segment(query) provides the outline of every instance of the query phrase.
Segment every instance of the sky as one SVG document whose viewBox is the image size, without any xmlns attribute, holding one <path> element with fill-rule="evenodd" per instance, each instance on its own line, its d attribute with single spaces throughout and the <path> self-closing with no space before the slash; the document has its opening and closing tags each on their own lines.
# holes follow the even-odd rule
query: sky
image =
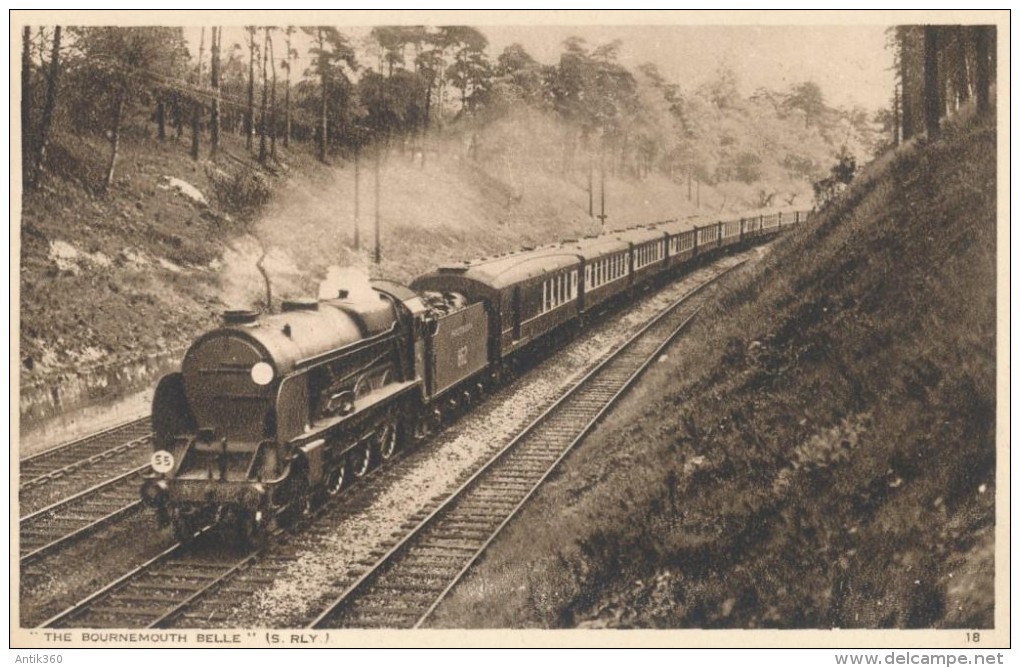
<svg viewBox="0 0 1020 668">
<path fill-rule="evenodd" d="M 742 94 L 747 95 L 762 86 L 783 92 L 801 81 L 810 80 L 820 84 L 827 103 L 834 106 L 861 106 L 871 111 L 888 106 L 893 90 L 892 53 L 885 48 L 885 26 L 684 26 L 650 25 L 474 25 L 490 39 L 489 54 L 493 59 L 509 44 L 519 43 L 540 62 L 550 64 L 558 62 L 564 40 L 572 35 L 584 38 L 590 47 L 621 39 L 620 62 L 631 70 L 646 62 L 655 62 L 666 79 L 686 89 L 693 88 L 711 78 L 721 65 L 735 70 Z M 298 35 L 293 46 L 301 53 L 293 72 L 302 72 L 307 66 L 307 37 Z M 245 39 L 241 28 L 225 28 L 224 44 L 243 43 Z M 342 27 L 355 42 L 367 38 L 369 27 Z M 197 54 L 200 28 L 186 28 L 193 54 Z M 276 53 L 282 53 L 282 42 L 277 42 Z"/>
<path fill-rule="evenodd" d="M 722 64 L 736 71 L 742 94 L 747 95 L 762 86 L 782 91 L 799 82 L 811 79 L 820 85 L 828 103 L 840 106 L 859 105 L 871 110 L 887 106 L 893 92 L 892 54 L 885 49 L 885 26 L 842 26 L 822 27 L 788 26 L 479 26 L 498 53 L 508 44 L 519 42 L 539 61 L 549 63 L 557 62 L 564 38 L 574 35 L 582 36 L 591 46 L 621 39 L 620 62 L 631 70 L 646 62 L 656 63 L 664 77 L 684 88 L 695 87 L 711 77 Z"/>
</svg>

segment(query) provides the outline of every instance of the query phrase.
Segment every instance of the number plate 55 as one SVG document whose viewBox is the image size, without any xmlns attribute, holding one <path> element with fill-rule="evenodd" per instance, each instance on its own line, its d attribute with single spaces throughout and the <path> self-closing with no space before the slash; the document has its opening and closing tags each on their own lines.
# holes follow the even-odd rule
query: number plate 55
<svg viewBox="0 0 1020 668">
<path fill-rule="evenodd" d="M 156 472 L 164 474 L 169 472 L 173 469 L 175 461 L 173 456 L 170 452 L 163 450 L 158 450 L 152 454 L 150 461 L 151 468 Z"/>
</svg>

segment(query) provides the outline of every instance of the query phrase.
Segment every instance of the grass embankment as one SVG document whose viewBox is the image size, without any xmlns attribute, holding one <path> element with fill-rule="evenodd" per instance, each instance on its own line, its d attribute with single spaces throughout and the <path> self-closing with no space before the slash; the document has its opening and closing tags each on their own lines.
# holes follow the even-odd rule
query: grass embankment
<svg viewBox="0 0 1020 668">
<path fill-rule="evenodd" d="M 578 451 L 502 536 L 439 612 L 436 625 L 458 627 L 990 627 L 993 622 L 995 455 L 995 125 L 987 120 L 949 128 L 942 142 L 907 147 L 862 175 L 838 204 L 779 242 L 765 260 L 746 272 Z"/>
</svg>

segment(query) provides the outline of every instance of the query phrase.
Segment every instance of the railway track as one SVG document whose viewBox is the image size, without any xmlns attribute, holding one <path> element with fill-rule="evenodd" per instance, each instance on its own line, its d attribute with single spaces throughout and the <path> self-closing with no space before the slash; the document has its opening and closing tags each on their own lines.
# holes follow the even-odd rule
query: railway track
<svg viewBox="0 0 1020 668">
<path fill-rule="evenodd" d="M 151 434 L 151 421 L 147 416 L 90 435 L 83 438 L 68 442 L 20 460 L 19 464 L 20 476 L 19 491 L 28 489 L 49 483 L 108 459 L 118 454 L 135 449 L 140 445 L 147 442 Z"/>
<path fill-rule="evenodd" d="M 356 578 L 338 599 L 323 598 L 330 605 L 308 626 L 416 626 L 424 620 L 562 458 L 585 434 L 699 309 L 704 289 L 744 261 L 717 269 L 707 280 L 661 313 L 592 370 L 446 499 L 434 499 L 431 506 L 410 518 L 411 532 L 393 535 L 398 542 L 389 551 L 377 550 L 378 561 L 360 562 L 350 576 Z M 275 574 L 296 558 L 304 540 L 329 531 L 315 520 L 343 505 L 346 512 L 355 512 L 363 502 L 357 497 L 343 504 L 329 503 L 301 523 L 297 536 L 279 532 L 271 547 L 226 558 L 219 550 L 195 548 L 207 528 L 198 532 L 192 544 L 177 543 L 39 626 L 44 627 L 120 628 L 208 627 L 229 620 L 228 612 L 239 599 L 273 582 Z M 391 467 L 375 470 L 370 477 L 392 473 Z M 437 538 L 437 529 L 455 533 Z"/>
<path fill-rule="evenodd" d="M 20 559 L 22 565 L 29 563 L 62 546 L 86 536 L 115 520 L 140 509 L 139 489 L 142 479 L 141 474 L 148 469 L 148 464 L 129 470 L 50 505 L 23 516 L 19 519 Z"/>
<path fill-rule="evenodd" d="M 586 436 L 604 414 L 695 316 L 705 300 L 705 289 L 739 264 L 720 270 L 691 293 L 674 303 L 608 356 L 471 477 L 441 505 L 418 523 L 307 625 L 312 628 L 417 628 L 424 622 L 572 448 Z"/>
<path fill-rule="evenodd" d="M 23 518 L 92 489 L 146 464 L 151 433 L 149 418 L 145 417 L 62 445 L 24 459 L 20 461 L 19 511 Z"/>
<path fill-rule="evenodd" d="M 205 558 L 201 550 L 196 550 L 190 543 L 178 542 L 81 601 L 41 624 L 40 627 L 121 628 L 151 628 L 169 618 L 196 598 L 206 593 L 236 570 L 241 568 L 257 556 L 254 552 L 232 562 L 223 563 Z M 193 540 L 201 539 L 210 532 L 210 527 L 204 527 L 195 534 Z"/>
<path fill-rule="evenodd" d="M 141 480 L 141 473 L 147 470 L 148 453 L 144 446 L 151 440 L 151 423 L 147 416 L 55 447 L 20 460 L 19 510 L 20 558 L 22 564 L 33 561 L 59 547 L 86 536 L 108 523 L 140 508 L 138 490 Z"/>
</svg>

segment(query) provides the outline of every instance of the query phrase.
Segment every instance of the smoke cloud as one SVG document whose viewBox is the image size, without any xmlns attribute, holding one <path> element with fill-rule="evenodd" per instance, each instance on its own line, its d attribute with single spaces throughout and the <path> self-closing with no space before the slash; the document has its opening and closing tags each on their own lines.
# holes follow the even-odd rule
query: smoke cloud
<svg viewBox="0 0 1020 668">
<path fill-rule="evenodd" d="M 369 273 L 364 267 L 358 266 L 341 267 L 333 264 L 328 268 L 325 279 L 319 284 L 318 296 L 320 300 L 337 298 L 341 291 L 347 291 L 346 299 L 355 303 L 373 304 L 379 302 L 379 295 L 371 286 Z"/>
</svg>

